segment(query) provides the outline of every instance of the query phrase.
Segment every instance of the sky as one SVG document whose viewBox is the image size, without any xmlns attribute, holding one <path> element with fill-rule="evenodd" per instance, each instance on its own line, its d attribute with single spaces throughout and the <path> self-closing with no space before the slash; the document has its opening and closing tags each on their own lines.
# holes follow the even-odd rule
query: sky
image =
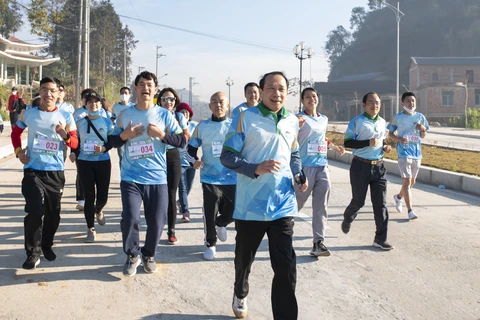
<svg viewBox="0 0 480 320">
<path fill-rule="evenodd" d="M 123 24 L 129 26 L 138 42 L 132 53 L 132 77 L 136 75 L 141 68 L 156 73 L 157 46 L 163 46 L 157 53 L 166 55 L 158 58 L 158 74 L 160 86 L 166 85 L 178 89 L 189 88 L 189 77 L 194 77 L 193 94 L 203 101 L 209 101 L 210 96 L 217 91 L 223 91 L 228 95 L 229 87 L 225 84 L 228 78 L 232 79 L 234 84 L 230 87 L 231 107 L 236 106 L 244 101 L 243 86 L 249 82 L 258 82 L 262 74 L 272 71 L 284 71 L 288 78 L 299 77 L 300 71 L 300 61 L 293 53 L 294 46 L 303 40 L 315 53 L 311 59 L 303 60 L 303 80 L 312 79 L 316 81 L 327 81 L 329 70 L 328 62 L 324 50 L 327 34 L 337 26 L 342 25 L 349 30 L 351 9 L 358 6 L 366 7 L 368 0 L 154 0 L 110 0 Z M 287 107 L 291 109 L 298 105 L 298 97 L 290 95 L 287 101 Z M 208 37 L 188 32 L 176 30 L 175 27 L 212 36 Z M 259 44 L 254 46 L 235 41 Z M 189 97 L 182 97 L 187 103 Z M 224 39 L 236 39 L 232 42 Z"/>
</svg>

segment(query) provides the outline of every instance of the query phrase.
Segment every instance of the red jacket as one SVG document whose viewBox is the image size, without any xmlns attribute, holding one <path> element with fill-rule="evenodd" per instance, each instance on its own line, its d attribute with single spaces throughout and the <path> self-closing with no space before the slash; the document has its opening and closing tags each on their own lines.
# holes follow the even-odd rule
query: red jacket
<svg viewBox="0 0 480 320">
<path fill-rule="evenodd" d="M 10 95 L 8 105 L 8 110 L 9 112 L 13 112 L 12 108 L 13 106 L 14 101 L 19 99 L 17 94 L 13 95 L 14 94 Z"/>
</svg>

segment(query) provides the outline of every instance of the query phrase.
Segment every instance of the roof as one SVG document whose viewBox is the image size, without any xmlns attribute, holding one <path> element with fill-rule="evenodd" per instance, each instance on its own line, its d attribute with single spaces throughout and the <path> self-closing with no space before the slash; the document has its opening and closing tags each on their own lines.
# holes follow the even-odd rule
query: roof
<svg viewBox="0 0 480 320">
<path fill-rule="evenodd" d="M 6 40 L 9 40 L 11 42 L 23 44 L 29 44 L 13 36 L 11 36 Z"/>
<path fill-rule="evenodd" d="M 35 51 L 48 46 L 48 44 L 47 43 L 41 44 L 30 44 L 19 39 L 15 37 L 11 36 L 7 39 L 0 35 L 0 44 L 3 43 L 8 47 L 12 47 L 12 46 L 16 47 L 20 47 L 26 49 L 28 50 L 26 51 Z"/>
<path fill-rule="evenodd" d="M 374 72 L 372 73 L 368 73 L 352 75 L 343 76 L 337 79 L 332 81 L 333 82 L 340 82 L 355 81 L 376 80 L 388 80 L 384 77 L 381 79 L 377 79 L 386 74 L 386 72 Z"/>
<path fill-rule="evenodd" d="M 411 63 L 419 65 L 480 65 L 480 57 L 411 57 Z"/>
<path fill-rule="evenodd" d="M 392 80 L 364 80 L 360 81 L 324 82 L 315 82 L 315 88 L 319 95 L 346 96 L 350 96 L 354 95 L 354 92 L 357 92 L 359 96 L 363 96 L 366 92 L 374 91 L 380 94 L 386 94 L 395 92 L 395 82 Z"/>
</svg>

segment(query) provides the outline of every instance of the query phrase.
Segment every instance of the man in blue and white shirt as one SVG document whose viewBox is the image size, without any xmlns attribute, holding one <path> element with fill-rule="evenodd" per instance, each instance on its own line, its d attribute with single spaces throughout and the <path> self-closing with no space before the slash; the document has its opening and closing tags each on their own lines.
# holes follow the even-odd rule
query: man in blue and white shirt
<svg viewBox="0 0 480 320">
<path fill-rule="evenodd" d="M 390 250 L 394 248 L 387 243 L 388 213 L 386 205 L 386 189 L 387 185 L 386 174 L 387 172 L 383 163 L 383 154 L 391 152 L 391 147 L 383 144 L 386 137 L 386 121 L 378 115 L 381 107 L 381 98 L 376 92 L 369 92 L 364 96 L 362 101 L 365 112 L 362 114 L 353 118 L 349 123 L 344 138 L 344 144 L 346 148 L 352 148 L 353 157 L 350 169 L 350 180 L 352 192 L 352 199 L 344 213 L 344 219 L 341 226 L 344 233 L 349 233 L 351 224 L 357 216 L 357 212 L 364 206 L 367 192 L 369 185 L 376 227 L 376 231 L 373 246 L 386 250 Z"/>
<path fill-rule="evenodd" d="M 412 208 L 412 193 L 411 189 L 415 183 L 421 164 L 422 155 L 421 148 L 421 141 L 426 135 L 426 131 L 429 130 L 429 125 L 424 115 L 415 111 L 416 107 L 416 98 L 413 92 L 407 92 L 402 95 L 402 104 L 404 110 L 396 115 L 388 126 L 389 133 L 389 137 L 397 142 L 396 147 L 398 155 L 398 164 L 403 182 L 402 188 L 398 194 L 394 195 L 394 199 L 397 211 L 402 213 L 402 205 L 401 200 L 404 196 L 407 207 L 409 220 L 417 219 L 417 215 Z"/>
<path fill-rule="evenodd" d="M 254 82 L 248 82 L 244 87 L 244 93 L 246 100 L 246 102 L 244 102 L 233 109 L 230 116 L 232 119 L 236 117 L 241 113 L 248 109 L 253 107 L 257 105 L 259 100 L 259 96 L 260 96 L 258 84 Z"/>
<path fill-rule="evenodd" d="M 243 318 L 247 313 L 248 277 L 256 252 L 265 234 L 268 236 L 270 254 L 275 277 L 272 286 L 272 305 L 274 318 L 296 319 L 298 315 L 298 307 L 295 294 L 296 276 L 296 256 L 292 244 L 292 239 L 294 222 L 293 217 L 298 214 L 297 205 L 293 184 L 294 177 L 302 192 L 309 186 L 302 171 L 297 140 L 299 126 L 298 119 L 284 107 L 288 93 L 288 81 L 284 73 L 275 71 L 264 75 L 260 82 L 262 103 L 245 111 L 233 120 L 223 146 L 221 161 L 223 165 L 237 172 L 237 185 L 234 216 L 237 234 L 235 252 L 235 281 L 232 308 L 236 317 Z"/>
</svg>

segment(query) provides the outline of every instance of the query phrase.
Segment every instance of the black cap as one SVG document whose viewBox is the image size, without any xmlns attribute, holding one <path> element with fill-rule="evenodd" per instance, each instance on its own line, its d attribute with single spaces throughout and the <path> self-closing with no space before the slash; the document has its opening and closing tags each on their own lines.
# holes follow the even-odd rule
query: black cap
<svg viewBox="0 0 480 320">
<path fill-rule="evenodd" d="M 90 92 L 86 94 L 85 95 L 85 102 L 87 103 L 92 99 L 98 99 L 96 100 L 101 101 L 102 98 L 101 97 L 98 93 L 94 92 Z"/>
</svg>

